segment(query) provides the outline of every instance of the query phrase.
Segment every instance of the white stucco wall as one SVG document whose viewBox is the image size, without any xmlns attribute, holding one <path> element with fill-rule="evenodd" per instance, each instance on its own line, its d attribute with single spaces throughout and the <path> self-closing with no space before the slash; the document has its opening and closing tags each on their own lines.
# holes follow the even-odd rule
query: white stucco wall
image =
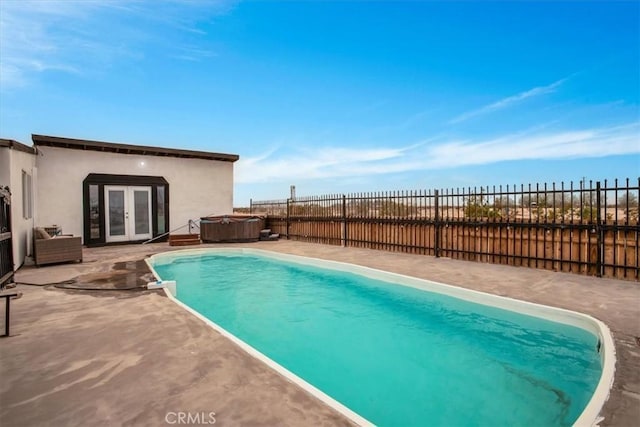
<svg viewBox="0 0 640 427">
<path fill-rule="evenodd" d="M 88 174 L 93 173 L 132 175 L 163 176 L 169 184 L 170 228 L 172 230 L 187 223 L 189 219 L 198 219 L 205 215 L 233 213 L 233 163 L 218 161 L 169 157 L 133 155 L 48 147 L 39 147 L 40 154 L 37 159 L 38 173 L 37 191 L 38 209 L 36 220 L 36 226 L 44 226 L 54 224 L 60 226 L 65 234 L 83 235 L 83 207 L 82 184 Z"/>
<path fill-rule="evenodd" d="M 32 254 L 32 248 L 33 244 L 32 239 L 35 213 L 36 209 L 35 202 L 36 180 L 35 155 L 14 149 L 3 148 L 3 159 L 0 163 L 4 166 L 8 157 L 9 182 L 3 185 L 9 185 L 12 195 L 11 213 L 12 219 L 12 240 L 14 260 L 14 270 L 17 270 L 24 262 L 26 256 Z M 32 212 L 32 218 L 28 219 L 24 218 L 23 213 L 23 203 L 22 172 L 23 170 L 32 176 L 33 205 Z M 5 180 L 7 174 L 6 169 L 0 176 Z"/>
</svg>

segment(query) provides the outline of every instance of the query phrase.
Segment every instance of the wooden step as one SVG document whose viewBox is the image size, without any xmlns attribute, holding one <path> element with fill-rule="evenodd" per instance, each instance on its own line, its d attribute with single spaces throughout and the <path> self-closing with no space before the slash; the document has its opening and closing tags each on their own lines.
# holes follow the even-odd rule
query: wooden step
<svg viewBox="0 0 640 427">
<path fill-rule="evenodd" d="M 199 234 L 175 234 L 169 236 L 169 246 L 182 246 L 199 245 L 203 242 L 201 242 Z"/>
<path fill-rule="evenodd" d="M 199 240 L 194 240 L 190 241 L 170 241 L 169 244 L 171 246 L 185 246 L 200 245 L 202 242 Z"/>
</svg>

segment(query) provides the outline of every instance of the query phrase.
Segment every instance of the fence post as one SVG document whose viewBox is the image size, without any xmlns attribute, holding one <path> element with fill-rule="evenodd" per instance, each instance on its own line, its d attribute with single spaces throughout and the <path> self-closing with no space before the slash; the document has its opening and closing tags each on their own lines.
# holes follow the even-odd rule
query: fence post
<svg viewBox="0 0 640 427">
<path fill-rule="evenodd" d="M 346 205 L 346 195 L 342 194 L 342 212 L 343 234 L 343 247 L 347 247 L 348 236 L 347 232 L 347 228 Z"/>
<path fill-rule="evenodd" d="M 597 277 L 602 277 L 604 272 L 604 268 L 603 264 L 602 259 L 604 252 L 604 227 L 602 226 L 601 203 L 601 184 L 599 180 L 596 183 L 596 221 L 597 243 L 597 256 L 596 265 Z"/>
<path fill-rule="evenodd" d="M 286 230 L 287 240 L 291 239 L 290 238 L 289 236 L 290 222 L 289 218 L 290 216 L 290 199 L 287 199 L 286 206 Z"/>
<path fill-rule="evenodd" d="M 249 214 L 252 214 L 252 199 L 250 199 Z"/>
<path fill-rule="evenodd" d="M 439 212 L 439 192 L 436 188 L 434 191 L 435 196 L 435 200 L 434 204 L 435 208 L 434 227 L 434 251 L 435 257 L 440 257 L 440 238 L 441 228 Z"/>
</svg>

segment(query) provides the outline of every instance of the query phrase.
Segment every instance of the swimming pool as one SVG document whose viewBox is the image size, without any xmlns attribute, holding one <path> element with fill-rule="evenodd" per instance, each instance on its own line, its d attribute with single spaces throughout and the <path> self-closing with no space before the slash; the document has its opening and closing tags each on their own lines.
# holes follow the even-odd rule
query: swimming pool
<svg viewBox="0 0 640 427">
<path fill-rule="evenodd" d="M 245 348 L 358 422 L 382 425 L 554 425 L 591 424 L 605 400 L 613 377 L 613 344 L 607 328 L 600 322 L 585 315 L 489 295 L 357 266 L 248 249 L 182 251 L 155 255 L 149 263 L 161 279 L 178 281 L 176 299 L 207 319 Z"/>
</svg>

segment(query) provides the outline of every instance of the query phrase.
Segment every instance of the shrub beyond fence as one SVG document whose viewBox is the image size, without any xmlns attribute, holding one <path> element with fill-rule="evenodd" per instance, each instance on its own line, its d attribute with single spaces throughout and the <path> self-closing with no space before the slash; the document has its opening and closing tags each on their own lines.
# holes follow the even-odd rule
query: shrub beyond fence
<svg viewBox="0 0 640 427">
<path fill-rule="evenodd" d="M 638 207 L 640 196 L 640 177 L 637 182 L 625 181 L 579 183 L 523 186 L 414 191 L 400 191 L 330 195 L 267 201 L 251 201 L 250 214 L 267 214 L 267 227 L 289 239 L 328 244 L 378 249 L 537 268 L 638 281 L 640 265 Z"/>
</svg>

